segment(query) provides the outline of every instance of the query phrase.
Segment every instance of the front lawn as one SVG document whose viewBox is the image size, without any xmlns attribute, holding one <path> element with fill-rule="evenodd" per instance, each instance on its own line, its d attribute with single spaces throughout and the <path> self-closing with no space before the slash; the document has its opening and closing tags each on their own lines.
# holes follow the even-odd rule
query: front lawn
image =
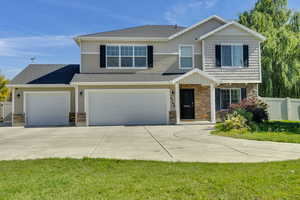
<svg viewBox="0 0 300 200">
<path fill-rule="evenodd" d="M 241 131 L 235 130 L 225 131 L 218 129 L 218 124 L 216 130 L 212 132 L 212 134 L 231 137 L 238 138 L 254 140 L 267 141 L 281 142 L 296 143 L 300 143 L 300 122 L 284 121 L 269 121 L 271 122 L 266 122 L 260 125 L 258 125 L 258 130 L 254 131 Z"/>
<path fill-rule="evenodd" d="M 50 199 L 128 199 L 133 200 L 154 199 L 158 199 L 162 200 L 166 199 L 175 200 L 210 199 L 214 200 L 219 199 L 235 199 L 252 199 L 289 199 L 294 200 L 300 198 L 300 160 L 294 161 L 264 163 L 242 164 L 218 164 L 196 163 L 176 163 L 141 161 L 127 161 L 96 159 L 45 159 L 41 160 L 15 161 L 0 161 L 0 199 L 26 200 L 39 199 L 45 200 Z"/>
</svg>

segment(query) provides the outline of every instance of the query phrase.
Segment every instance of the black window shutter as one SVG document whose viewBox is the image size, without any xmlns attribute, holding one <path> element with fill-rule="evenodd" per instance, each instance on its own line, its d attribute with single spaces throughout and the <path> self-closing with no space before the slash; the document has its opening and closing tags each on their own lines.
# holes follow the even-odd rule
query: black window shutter
<svg viewBox="0 0 300 200">
<path fill-rule="evenodd" d="M 215 48 L 215 53 L 216 61 L 216 65 L 217 67 L 221 67 L 221 45 L 216 45 Z"/>
<path fill-rule="evenodd" d="M 221 94 L 220 95 L 221 91 L 220 88 L 216 88 L 215 91 L 215 103 L 216 111 L 219 111 L 221 108 L 220 96 Z"/>
<path fill-rule="evenodd" d="M 148 61 L 146 62 L 148 62 L 148 66 L 149 68 L 153 68 L 153 46 L 147 46 L 147 57 Z"/>
<path fill-rule="evenodd" d="M 247 98 L 247 93 L 245 92 L 247 92 L 246 88 L 241 88 L 241 98 L 243 99 Z"/>
<path fill-rule="evenodd" d="M 243 45 L 243 57 L 244 67 L 248 67 L 249 65 L 249 46 L 247 45 Z"/>
<path fill-rule="evenodd" d="M 100 68 L 106 68 L 106 45 L 100 45 Z"/>
</svg>

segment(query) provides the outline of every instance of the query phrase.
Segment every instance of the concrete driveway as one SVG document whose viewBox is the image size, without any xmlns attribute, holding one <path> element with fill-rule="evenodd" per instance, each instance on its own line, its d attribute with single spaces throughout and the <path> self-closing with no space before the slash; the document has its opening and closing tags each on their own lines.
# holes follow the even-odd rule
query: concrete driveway
<svg viewBox="0 0 300 200">
<path fill-rule="evenodd" d="M 127 159 L 158 160 L 167 161 L 210 162 L 251 162 L 274 161 L 300 158 L 300 144 L 293 144 L 255 141 L 236 139 L 211 135 L 209 133 L 212 127 L 208 125 L 188 125 L 184 126 L 146 126 L 126 127 L 122 126 L 108 127 L 82 127 L 78 128 L 74 127 L 50 128 L 18 128 L 4 127 L 0 128 L 0 160 L 25 159 L 30 159 L 56 157 L 65 157 L 80 158 L 85 157 Z"/>
</svg>

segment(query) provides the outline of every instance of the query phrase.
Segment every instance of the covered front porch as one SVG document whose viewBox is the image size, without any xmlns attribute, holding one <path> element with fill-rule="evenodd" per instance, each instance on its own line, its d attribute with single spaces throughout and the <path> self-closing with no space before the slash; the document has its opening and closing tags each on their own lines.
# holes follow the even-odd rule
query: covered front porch
<svg viewBox="0 0 300 200">
<path fill-rule="evenodd" d="M 198 69 L 195 69 L 173 80 L 173 82 L 175 85 L 175 104 L 176 120 L 176 124 L 214 123 L 216 122 L 215 96 L 215 88 L 218 84 L 218 81 L 212 77 L 202 71 Z"/>
</svg>

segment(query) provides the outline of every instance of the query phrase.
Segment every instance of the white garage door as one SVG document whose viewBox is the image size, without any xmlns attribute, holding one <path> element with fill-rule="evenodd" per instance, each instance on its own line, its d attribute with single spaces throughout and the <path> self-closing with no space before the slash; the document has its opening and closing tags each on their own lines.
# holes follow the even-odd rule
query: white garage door
<svg viewBox="0 0 300 200">
<path fill-rule="evenodd" d="M 91 90 L 87 91 L 86 100 L 86 107 L 88 118 L 89 125 L 127 125 L 150 124 L 168 124 L 169 99 L 169 89 L 136 89 L 138 90 L 126 89 L 118 90 L 112 89 L 103 90 Z"/>
<path fill-rule="evenodd" d="M 25 109 L 24 107 L 26 118 L 26 124 L 32 126 L 64 125 L 68 125 L 69 120 L 70 100 L 70 92 L 29 92 L 25 93 Z"/>
</svg>

